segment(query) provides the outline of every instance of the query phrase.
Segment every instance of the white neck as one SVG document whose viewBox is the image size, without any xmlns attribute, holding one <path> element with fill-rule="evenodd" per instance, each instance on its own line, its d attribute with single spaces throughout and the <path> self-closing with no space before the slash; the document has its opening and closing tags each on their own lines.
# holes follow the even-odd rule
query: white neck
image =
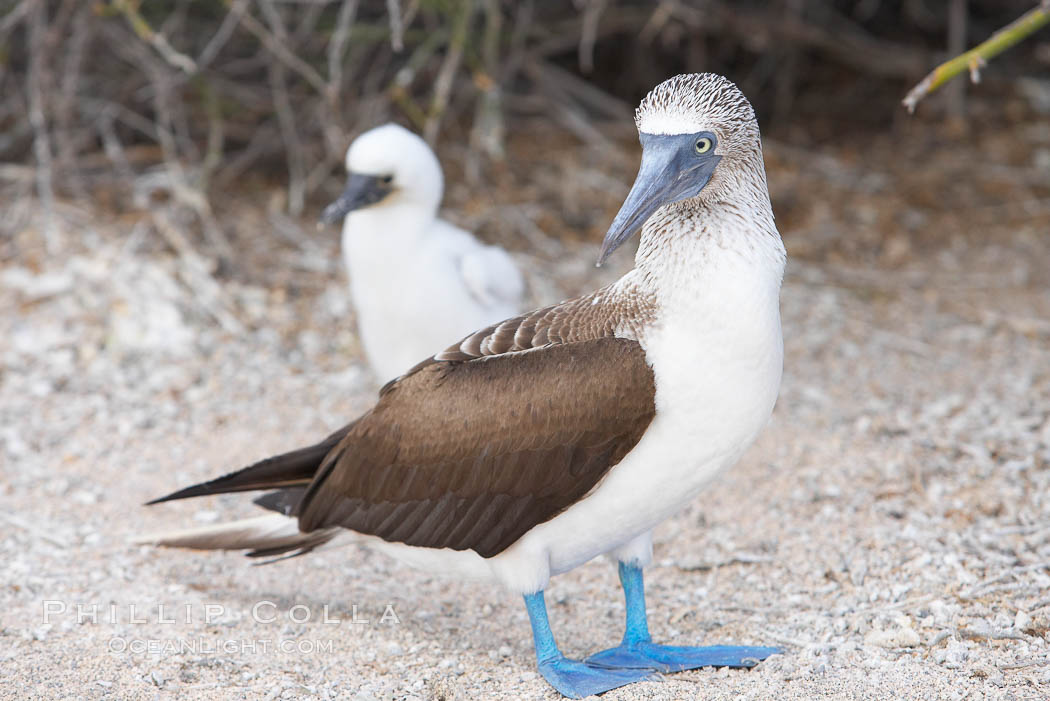
<svg viewBox="0 0 1050 701">
<path fill-rule="evenodd" d="M 739 189 L 722 201 L 707 204 L 694 199 L 666 206 L 657 212 L 645 225 L 636 257 L 636 269 L 657 296 L 665 300 L 682 295 L 690 295 L 694 289 L 691 283 L 722 270 L 738 273 L 746 277 L 756 274 L 774 282 L 779 289 L 786 261 L 786 252 L 775 224 L 763 177 L 751 187 Z"/>
<path fill-rule="evenodd" d="M 413 250 L 424 236 L 434 218 L 437 209 L 422 208 L 411 202 L 391 202 L 351 212 L 345 219 L 342 236 L 342 250 L 352 276 L 380 268 L 386 269 L 398 266 L 398 252 Z"/>
</svg>

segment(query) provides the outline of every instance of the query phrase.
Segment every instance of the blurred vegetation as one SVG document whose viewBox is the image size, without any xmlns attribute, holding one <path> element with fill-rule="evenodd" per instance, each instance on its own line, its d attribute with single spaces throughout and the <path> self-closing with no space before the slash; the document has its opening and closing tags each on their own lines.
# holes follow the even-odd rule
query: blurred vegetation
<svg viewBox="0 0 1050 701">
<path fill-rule="evenodd" d="M 49 212 L 58 199 L 94 198 L 118 210 L 142 206 L 161 197 L 182 207 L 216 253 L 229 251 L 213 209 L 222 194 L 261 177 L 280 177 L 287 185 L 282 208 L 295 217 L 328 186 L 354 133 L 392 118 L 422 132 L 429 140 L 461 143 L 471 173 L 503 158 L 507 134 L 530 120 L 543 119 L 598 147 L 631 135 L 630 109 L 656 82 L 681 71 L 712 70 L 732 76 L 753 100 L 768 131 L 795 125 L 790 138 L 823 138 L 900 119 L 899 97 L 947 55 L 950 19 L 958 39 L 961 7 L 963 47 L 973 45 L 1032 7 L 1032 0 L 836 0 L 827 2 L 682 0 L 577 0 L 573 2 L 467 0 L 0 0 L 0 197 L 9 201 L 35 196 Z M 1010 76 L 1010 63 L 1046 70 L 1048 47 L 1036 41 L 1005 58 L 1001 75 Z M 930 115 L 943 108 L 931 100 Z"/>
</svg>

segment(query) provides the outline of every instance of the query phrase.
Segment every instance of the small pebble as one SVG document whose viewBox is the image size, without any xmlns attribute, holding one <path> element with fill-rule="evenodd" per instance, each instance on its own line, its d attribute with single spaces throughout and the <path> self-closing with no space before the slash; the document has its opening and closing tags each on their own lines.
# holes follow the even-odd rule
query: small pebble
<svg viewBox="0 0 1050 701">
<path fill-rule="evenodd" d="M 889 649 L 897 648 L 916 647 L 921 643 L 919 634 L 914 629 L 906 627 L 899 627 L 894 629 L 879 631 L 877 630 L 869 632 L 864 638 L 866 644 Z"/>
</svg>

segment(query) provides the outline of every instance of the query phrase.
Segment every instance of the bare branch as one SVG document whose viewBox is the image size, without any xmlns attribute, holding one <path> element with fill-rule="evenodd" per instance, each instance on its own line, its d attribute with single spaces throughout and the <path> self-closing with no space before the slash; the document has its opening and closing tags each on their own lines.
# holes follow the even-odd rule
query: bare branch
<svg viewBox="0 0 1050 701">
<path fill-rule="evenodd" d="M 344 0 L 340 7 L 335 28 L 328 46 L 327 55 L 329 81 L 327 94 L 331 102 L 335 102 L 338 98 L 342 83 L 342 69 L 343 59 L 352 24 L 356 16 L 360 0 Z"/>
<path fill-rule="evenodd" d="M 17 24 L 30 13 L 30 10 L 34 8 L 35 0 L 23 0 L 15 8 L 6 14 L 0 22 L 0 34 L 4 33 Z"/>
<path fill-rule="evenodd" d="M 57 147 L 57 159 L 59 172 L 63 174 L 69 187 L 76 197 L 85 197 L 85 191 L 76 164 L 77 146 L 74 142 L 73 135 L 76 125 L 77 90 L 80 84 L 85 52 L 94 29 L 90 19 L 91 7 L 87 4 L 79 4 L 73 12 L 64 33 L 66 36 L 63 47 L 65 55 L 62 66 L 60 83 L 57 98 L 51 109 L 52 120 L 56 127 L 53 131 Z"/>
<path fill-rule="evenodd" d="M 482 45 L 482 54 L 484 73 L 479 72 L 475 76 L 475 83 L 481 92 L 477 104 L 471 136 L 473 150 L 482 150 L 492 159 L 502 160 L 504 154 L 503 149 L 504 128 L 502 110 L 502 93 L 500 85 L 499 64 L 499 43 L 502 26 L 502 18 L 498 0 L 482 0 L 485 16 L 485 27 Z M 474 158 L 468 160 L 468 171 L 472 180 L 477 180 L 478 168 Z"/>
<path fill-rule="evenodd" d="M 297 217 L 302 211 L 305 201 L 305 177 L 301 146 L 295 126 L 295 116 L 288 93 L 284 67 L 280 64 L 273 64 L 270 71 L 270 79 L 274 108 L 277 115 L 289 171 L 288 200 L 288 212 Z"/>
<path fill-rule="evenodd" d="M 639 34 L 639 41 L 644 45 L 650 44 L 657 35 L 661 32 L 673 15 L 673 11 L 676 0 L 661 0 L 650 17 L 646 22 Z"/>
<path fill-rule="evenodd" d="M 403 38 L 404 26 L 401 13 L 400 0 L 386 0 L 391 36 L 391 45 L 394 51 L 400 53 L 404 48 Z"/>
<path fill-rule="evenodd" d="M 129 183 L 133 181 L 134 175 L 127 158 L 124 149 L 114 128 L 114 116 L 116 109 L 112 108 L 103 111 L 96 120 L 96 126 L 103 144 L 104 152 L 122 178 Z"/>
<path fill-rule="evenodd" d="M 300 13 L 296 13 L 297 18 L 301 13 L 301 17 L 292 35 L 292 39 L 295 46 L 299 46 L 304 42 L 312 41 L 317 24 L 328 0 L 322 0 L 322 2 L 317 2 L 309 4 L 304 12 Z"/>
<path fill-rule="evenodd" d="M 122 13 L 137 36 L 148 43 L 172 66 L 189 75 L 197 72 L 196 63 L 189 57 L 175 50 L 168 42 L 164 35 L 158 32 L 154 31 L 139 11 L 137 0 L 111 0 L 111 6 L 116 10 Z"/>
<path fill-rule="evenodd" d="M 221 25 L 198 56 L 196 63 L 198 71 L 204 70 L 214 59 L 228 41 L 240 20 L 247 7 L 248 0 L 234 0 Z"/>
<path fill-rule="evenodd" d="M 270 66 L 270 82 L 274 105 L 285 146 L 285 151 L 289 174 L 288 197 L 288 212 L 294 216 L 301 214 L 305 203 L 305 167 L 302 154 L 302 147 L 296 127 L 296 120 L 287 88 L 287 83 L 284 64 L 276 63 Z M 275 37 L 285 46 L 289 43 L 288 34 L 280 15 L 270 0 L 261 0 L 261 5 Z"/>
<path fill-rule="evenodd" d="M 290 52 L 278 39 L 249 12 L 244 12 L 240 17 L 241 24 L 250 32 L 258 38 L 266 48 L 272 54 L 287 67 L 302 77 L 316 89 L 322 95 L 326 93 L 327 85 L 325 81 L 315 69 L 297 56 Z"/>
<path fill-rule="evenodd" d="M 458 3 L 457 12 L 453 18 L 453 24 L 447 52 L 436 79 L 433 97 L 424 129 L 424 137 L 431 145 L 435 141 L 440 124 L 448 105 L 454 77 L 461 61 L 471 18 L 474 11 L 474 0 L 462 0 Z"/>
<path fill-rule="evenodd" d="M 52 154 L 44 103 L 44 33 L 47 27 L 46 4 L 38 1 L 33 7 L 33 11 L 29 18 L 29 39 L 30 51 L 27 78 L 27 91 L 29 103 L 29 118 L 34 134 L 34 154 L 37 164 L 37 192 L 45 211 L 45 242 L 49 253 L 57 252 L 58 242 L 56 237 L 52 164 Z"/>
<path fill-rule="evenodd" d="M 225 139 L 225 131 L 220 103 L 215 90 L 209 82 L 202 82 L 202 91 L 204 98 L 204 105 L 208 120 L 208 133 L 207 148 L 201 169 L 200 182 L 199 186 L 203 191 L 207 191 L 211 176 L 222 162 Z"/>
<path fill-rule="evenodd" d="M 175 77 L 168 69 L 166 63 L 160 61 L 142 44 L 135 42 L 121 42 L 120 32 L 115 28 L 110 33 L 121 56 L 142 68 L 149 76 L 152 95 L 155 137 L 161 149 L 165 168 L 166 184 L 175 201 L 193 211 L 201 223 L 204 235 L 220 257 L 232 258 L 233 249 L 215 218 L 206 193 L 192 183 L 180 159 L 172 119 L 176 112 Z"/>
<path fill-rule="evenodd" d="M 602 14 L 607 5 L 607 0 L 587 0 L 583 13 L 583 20 L 578 49 L 578 60 L 581 72 L 587 74 L 592 72 L 594 67 L 593 60 L 594 48 L 597 38 L 599 22 Z"/>
</svg>

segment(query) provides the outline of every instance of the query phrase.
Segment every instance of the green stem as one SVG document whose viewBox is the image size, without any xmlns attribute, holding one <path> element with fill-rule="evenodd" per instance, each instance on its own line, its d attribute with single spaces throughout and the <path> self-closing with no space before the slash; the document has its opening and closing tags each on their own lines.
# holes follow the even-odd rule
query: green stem
<svg viewBox="0 0 1050 701">
<path fill-rule="evenodd" d="M 992 58 L 1018 43 L 1050 21 L 1050 10 L 1046 3 L 1042 3 L 994 34 L 988 39 L 976 47 L 938 66 L 910 91 L 901 102 L 912 114 L 919 101 L 961 73 L 968 70 L 976 77 L 982 67 Z"/>
</svg>

